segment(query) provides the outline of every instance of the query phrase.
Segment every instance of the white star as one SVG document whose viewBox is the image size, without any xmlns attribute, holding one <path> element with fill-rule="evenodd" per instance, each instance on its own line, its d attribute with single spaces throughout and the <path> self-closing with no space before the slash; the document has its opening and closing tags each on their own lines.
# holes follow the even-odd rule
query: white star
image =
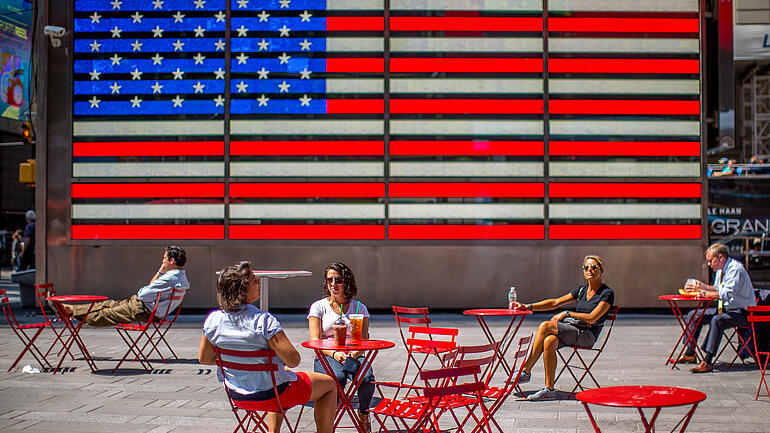
<svg viewBox="0 0 770 433">
<path fill-rule="evenodd" d="M 220 39 L 218 41 L 214 43 L 216 47 L 216 51 L 224 51 L 225 49 L 225 42 Z"/>
<path fill-rule="evenodd" d="M 114 9 L 116 9 L 120 10 L 120 6 L 122 5 L 122 1 L 116 0 L 114 0 L 110 3 L 114 11 Z"/>
<path fill-rule="evenodd" d="M 280 6 L 281 4 L 280 8 L 289 8 L 290 6 L 291 0 L 279 0 Z"/>
<path fill-rule="evenodd" d="M 284 93 L 284 92 L 288 93 L 289 92 L 289 88 L 291 85 L 286 83 L 285 79 L 282 83 L 278 84 L 278 86 L 280 89 L 279 93 Z"/>
<path fill-rule="evenodd" d="M 237 61 L 238 59 L 238 64 L 246 64 L 249 57 L 245 55 L 246 54 L 242 52 L 239 56 L 236 57 Z"/>
<path fill-rule="evenodd" d="M 257 72 L 259 75 L 259 79 L 267 79 L 268 77 L 269 71 L 264 68 L 264 66 Z"/>
<path fill-rule="evenodd" d="M 174 76 L 174 80 L 181 80 L 183 77 L 184 71 L 181 71 L 180 68 L 178 68 L 174 71 L 172 71 L 172 73 Z"/>
<path fill-rule="evenodd" d="M 164 30 L 165 29 L 161 29 L 157 24 L 156 26 L 153 30 L 152 28 L 153 36 L 155 38 L 162 38 L 162 34 Z"/>
<path fill-rule="evenodd" d="M 236 31 L 238 32 L 238 37 L 246 37 L 249 29 L 245 27 L 246 26 L 242 24 Z"/>
<path fill-rule="evenodd" d="M 89 72 L 89 73 L 91 77 L 91 80 L 99 80 L 99 78 L 100 74 L 102 73 L 95 70 L 91 72 Z"/>
<path fill-rule="evenodd" d="M 306 94 L 301 98 L 299 99 L 301 103 L 301 106 L 309 106 L 309 104 L 312 99 L 313 98 L 309 98 Z"/>
<path fill-rule="evenodd" d="M 214 71 L 215 75 L 215 79 L 224 79 L 225 73 L 225 71 L 220 67 L 219 66 L 218 70 Z"/>
<path fill-rule="evenodd" d="M 110 59 L 112 61 L 112 65 L 119 65 L 121 60 L 122 60 L 122 57 L 119 57 L 116 52 Z"/>
<path fill-rule="evenodd" d="M 205 5 L 205 0 L 196 0 L 194 1 L 195 7 L 196 9 L 200 8 L 203 9 Z"/>
<path fill-rule="evenodd" d="M 142 72 L 137 69 L 139 68 L 135 68 L 135 70 L 130 72 L 132 76 L 132 80 L 140 80 L 141 78 Z"/>
<path fill-rule="evenodd" d="M 311 76 L 312 71 L 309 71 L 306 66 L 301 72 L 300 70 L 301 79 L 310 79 L 310 74 Z"/>
<path fill-rule="evenodd" d="M 98 108 L 98 106 L 101 101 L 102 100 L 97 99 L 94 95 L 92 99 L 88 101 L 90 104 L 90 108 Z"/>
<path fill-rule="evenodd" d="M 309 52 L 312 42 L 310 42 L 306 39 L 305 38 L 303 42 L 300 42 L 301 50 L 308 50 Z"/>
<path fill-rule="evenodd" d="M 258 51 L 266 50 L 267 52 L 269 45 L 269 43 L 263 38 L 259 43 L 258 41 L 259 49 Z"/>
<path fill-rule="evenodd" d="M 198 25 L 198 27 L 194 29 L 195 35 L 195 37 L 204 37 L 204 35 L 205 29 L 200 26 L 202 25 Z"/>
<path fill-rule="evenodd" d="M 280 61 L 279 65 L 280 64 L 284 64 L 284 63 L 288 64 L 288 60 L 292 57 L 290 56 L 288 56 L 285 52 L 280 56 L 278 58 Z"/>
<path fill-rule="evenodd" d="M 280 33 L 280 36 L 283 37 L 288 37 L 289 35 L 290 30 L 285 24 L 279 29 Z"/>
<path fill-rule="evenodd" d="M 194 64 L 203 64 L 203 62 L 206 57 L 201 54 L 203 53 L 198 53 L 197 55 L 192 58 L 196 61 L 195 62 Z"/>
<path fill-rule="evenodd" d="M 259 17 L 259 22 L 268 22 L 268 17 L 271 15 L 265 12 L 267 11 L 263 10 L 260 14 L 256 15 Z"/>
<path fill-rule="evenodd" d="M 298 15 L 302 18 L 301 22 L 309 22 L 312 15 L 313 14 L 308 13 L 308 12 L 306 9 L 302 14 Z"/>
<path fill-rule="evenodd" d="M 99 52 L 99 47 L 102 45 L 95 40 L 90 44 L 89 44 L 91 48 L 91 52 L 95 51 L 98 52 Z"/>
<path fill-rule="evenodd" d="M 226 16 L 226 15 L 223 11 L 219 11 L 218 13 L 213 16 L 216 18 L 216 22 L 225 22 Z"/>
<path fill-rule="evenodd" d="M 205 88 L 205 85 L 201 84 L 199 80 L 196 85 L 195 83 L 193 86 L 194 90 L 194 93 L 203 93 L 203 89 Z"/>
<path fill-rule="evenodd" d="M 151 3 L 153 4 L 153 9 L 162 9 L 164 1 L 160 0 L 155 0 Z"/>
<path fill-rule="evenodd" d="M 118 84 L 119 83 L 115 82 L 110 86 L 111 92 L 111 94 L 120 94 L 120 90 L 122 86 L 118 85 Z"/>
<path fill-rule="evenodd" d="M 248 2 L 248 0 L 239 0 L 237 1 L 238 5 L 238 8 L 247 8 Z"/>
<path fill-rule="evenodd" d="M 135 14 L 131 15 L 132 19 L 133 19 L 133 23 L 141 23 L 142 21 L 143 15 L 139 14 L 138 10 L 137 12 L 136 10 Z"/>
<path fill-rule="evenodd" d="M 132 48 L 132 52 L 135 51 L 140 51 L 141 53 L 141 50 L 143 43 L 142 43 L 137 40 L 135 40 L 135 42 L 131 44 Z"/>
<path fill-rule="evenodd" d="M 249 85 L 243 82 L 245 81 L 242 81 L 236 85 L 237 89 L 237 93 L 246 93 L 248 86 Z"/>
<path fill-rule="evenodd" d="M 185 100 L 179 95 L 177 95 L 173 100 L 172 98 L 173 105 L 174 103 L 173 107 L 182 107 L 182 102 Z"/>
<path fill-rule="evenodd" d="M 224 101 L 225 101 L 221 94 L 217 96 L 218 97 L 212 100 L 215 102 L 215 107 L 222 106 L 224 106 Z"/>
<path fill-rule="evenodd" d="M 150 86 L 153 90 L 153 94 L 157 93 L 160 94 L 163 87 L 163 85 L 161 85 L 156 81 L 154 85 Z"/>
<path fill-rule="evenodd" d="M 112 38 L 120 38 L 120 35 L 122 31 L 122 29 L 119 29 L 116 25 L 114 28 L 110 30 L 112 34 Z"/>
<path fill-rule="evenodd" d="M 154 55 L 156 56 L 151 57 L 151 58 L 153 61 L 153 65 L 161 65 L 164 58 L 165 57 L 160 56 L 159 52 Z"/>
<path fill-rule="evenodd" d="M 175 14 L 171 16 L 174 18 L 174 23 L 182 23 L 185 16 L 185 15 L 180 12 L 182 11 L 179 11 Z"/>
<path fill-rule="evenodd" d="M 171 44 L 174 46 L 174 51 L 183 51 L 184 42 L 183 44 L 178 38 L 177 41 Z"/>
<path fill-rule="evenodd" d="M 92 23 L 98 23 L 101 21 L 99 21 L 101 17 L 97 12 L 94 12 L 90 17 L 92 21 Z"/>
<path fill-rule="evenodd" d="M 267 98 L 264 94 L 259 97 L 261 98 L 257 98 L 258 103 L 259 102 L 258 106 L 267 106 L 267 104 L 269 100 L 269 98 Z"/>
<path fill-rule="evenodd" d="M 142 99 L 139 99 L 138 95 L 137 95 L 132 99 L 130 101 L 132 104 L 132 108 L 140 108 L 140 105 L 142 101 Z"/>
</svg>

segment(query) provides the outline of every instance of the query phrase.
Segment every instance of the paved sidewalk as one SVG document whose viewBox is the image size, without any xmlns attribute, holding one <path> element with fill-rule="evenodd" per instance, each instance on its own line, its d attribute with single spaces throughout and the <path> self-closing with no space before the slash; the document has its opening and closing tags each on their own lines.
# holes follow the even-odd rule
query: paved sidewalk
<svg viewBox="0 0 770 433">
<path fill-rule="evenodd" d="M 134 363 L 126 363 L 115 376 L 111 370 L 126 348 L 113 329 L 85 329 L 82 334 L 101 371 L 93 375 L 82 360 L 63 362 L 68 371 L 54 375 L 49 373 L 27 374 L 20 372 L 23 365 L 34 364 L 34 359 L 28 356 L 12 372 L 4 372 L 23 347 L 7 326 L 0 329 L 0 432 L 139 432 L 231 433 L 236 424 L 213 368 L 197 364 L 197 353 L 203 316 L 183 316 L 168 338 L 182 359 L 167 364 L 155 363 L 153 374 L 147 374 Z M 770 402 L 766 397 L 754 402 L 759 373 L 754 364 L 695 376 L 685 368 L 673 371 L 663 363 L 680 331 L 671 316 L 625 316 L 621 314 L 605 351 L 592 370 L 602 385 L 644 384 L 688 387 L 705 392 L 709 398 L 698 407 L 688 432 L 770 432 Z M 593 432 L 582 405 L 562 392 L 563 400 L 536 403 L 512 396 L 495 416 L 505 432 Z M 392 315 L 374 315 L 371 320 L 371 337 L 399 342 L 395 348 L 381 352 L 375 363 L 375 376 L 381 380 L 398 378 L 405 356 Z M 604 432 L 643 432 L 644 428 L 635 410 L 595 407 L 594 412 Z M 312 352 L 298 345 L 307 338 L 307 323 L 304 315 L 278 315 L 290 339 L 299 349 L 303 359 L 298 370 L 312 370 Z M 470 316 L 434 314 L 435 326 L 460 327 L 459 343 L 470 344 L 482 342 L 483 336 L 477 322 Z M 659 415 L 658 430 L 669 431 L 684 413 L 685 408 L 668 408 Z M 543 385 L 542 363 L 537 364 L 530 383 L 522 386 L 526 393 L 538 389 Z M 534 331 L 538 322 L 548 316 L 527 317 L 518 335 L 522 336 Z M 309 407 L 300 425 L 302 431 L 314 431 Z M 496 335 L 500 335 L 507 322 L 493 319 L 489 322 Z M 574 382 L 562 378 L 556 388 L 570 390 Z M 46 330 L 44 341 L 50 342 L 52 334 Z"/>
</svg>

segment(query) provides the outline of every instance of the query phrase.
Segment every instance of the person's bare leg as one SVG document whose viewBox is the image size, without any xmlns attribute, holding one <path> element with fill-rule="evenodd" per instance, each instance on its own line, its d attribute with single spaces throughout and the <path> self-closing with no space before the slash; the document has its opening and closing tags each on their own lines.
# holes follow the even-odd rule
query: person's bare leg
<svg viewBox="0 0 770 433">
<path fill-rule="evenodd" d="M 332 433 L 333 422 L 337 404 L 337 389 L 335 380 L 326 374 L 307 372 L 312 384 L 311 400 L 315 401 L 314 415 L 317 431 L 317 433 Z"/>
<path fill-rule="evenodd" d="M 544 368 L 545 372 L 545 384 L 548 389 L 554 389 L 555 381 L 554 379 L 557 362 L 557 356 L 556 352 L 558 348 L 558 337 L 555 335 L 550 335 L 545 338 L 543 349 Z"/>
<path fill-rule="evenodd" d="M 550 335 L 555 335 L 557 332 L 557 325 L 551 321 L 543 321 L 538 327 L 536 335 L 534 339 L 527 359 L 523 367 L 523 371 L 527 373 L 531 373 L 531 369 L 540 357 L 543 352 L 544 340 Z"/>
<path fill-rule="evenodd" d="M 280 432 L 281 424 L 282 426 L 283 417 L 280 412 L 268 412 L 268 429 L 269 433 L 276 433 Z"/>
</svg>

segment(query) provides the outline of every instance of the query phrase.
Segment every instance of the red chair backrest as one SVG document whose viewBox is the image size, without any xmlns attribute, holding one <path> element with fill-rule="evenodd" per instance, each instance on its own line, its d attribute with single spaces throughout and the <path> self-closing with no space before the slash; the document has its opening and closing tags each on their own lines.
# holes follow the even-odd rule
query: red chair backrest
<svg viewBox="0 0 770 433">
<path fill-rule="evenodd" d="M 175 321 L 179 314 L 184 297 L 187 291 L 183 289 L 174 287 L 170 296 L 168 305 L 165 312 L 162 317 L 158 317 L 158 320 L 163 321 L 168 321 L 168 314 L 172 311 L 171 308 L 174 301 L 180 301 L 178 305 L 175 310 L 175 314 L 170 321 L 173 322 Z M 160 299 L 160 295 L 156 301 L 156 306 Z"/>
<path fill-rule="evenodd" d="M 405 343 L 408 348 L 419 347 L 434 349 L 437 353 L 443 350 L 453 350 L 457 348 L 457 344 L 454 339 L 459 334 L 459 329 L 455 328 L 449 328 L 422 326 L 409 326 L 408 330 L 410 337 L 406 339 Z M 435 339 L 438 337 L 450 338 L 448 339 Z"/>
<path fill-rule="evenodd" d="M 600 347 L 594 350 L 602 351 L 604 347 L 608 341 L 618 314 L 619 306 L 612 306 L 605 317 L 604 325 L 602 330 L 604 333 L 604 339 Z"/>
<path fill-rule="evenodd" d="M 10 306 L 10 302 L 5 289 L 0 289 L 0 301 L 2 304 L 3 311 L 10 326 L 15 330 L 19 328 L 19 325 L 12 310 Z"/>
<path fill-rule="evenodd" d="M 462 367 L 450 367 L 433 370 L 428 370 L 420 372 L 420 378 L 426 382 L 426 387 L 424 390 L 425 397 L 432 399 L 443 396 L 461 394 L 469 394 L 476 393 L 480 400 L 480 393 L 485 387 L 484 383 L 479 380 L 478 377 L 481 370 L 478 365 L 471 365 Z M 464 376 L 469 376 L 464 383 L 461 378 Z M 432 385 L 430 381 L 435 381 Z"/>
<path fill-rule="evenodd" d="M 401 323 L 408 324 L 419 324 L 428 325 L 432 322 L 428 316 L 428 307 L 407 307 L 391 306 L 395 314 L 395 319 L 400 328 Z"/>
<path fill-rule="evenodd" d="M 46 283 L 42 284 L 35 284 L 36 293 L 36 297 L 44 317 L 46 321 L 50 321 L 45 309 L 47 302 L 46 298 L 49 296 L 55 296 L 56 294 L 53 283 Z"/>
<path fill-rule="evenodd" d="M 749 313 L 748 320 L 755 323 L 760 322 L 770 322 L 770 305 L 758 305 L 756 306 L 748 306 L 747 309 Z M 765 314 L 759 314 L 761 313 L 767 313 Z"/>
<path fill-rule="evenodd" d="M 444 357 L 445 363 L 451 360 L 451 367 L 462 367 L 475 365 L 485 369 L 481 375 L 484 385 L 488 385 L 492 377 L 493 368 L 501 342 L 497 342 L 480 345 L 464 345 L 458 346 L 456 350 Z"/>
</svg>

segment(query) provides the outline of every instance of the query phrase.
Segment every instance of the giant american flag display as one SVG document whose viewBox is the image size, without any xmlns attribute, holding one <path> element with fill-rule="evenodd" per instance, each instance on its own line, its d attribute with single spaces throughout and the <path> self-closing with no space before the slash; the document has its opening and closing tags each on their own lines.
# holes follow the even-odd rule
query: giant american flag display
<svg viewBox="0 0 770 433">
<path fill-rule="evenodd" d="M 429 240 L 698 239 L 702 236 L 700 18 L 697 0 L 550 0 L 546 3 L 533 0 L 389 0 L 350 0 L 75 0 L 74 4 L 73 121 L 71 219 L 71 239 L 230 239 Z"/>
</svg>

